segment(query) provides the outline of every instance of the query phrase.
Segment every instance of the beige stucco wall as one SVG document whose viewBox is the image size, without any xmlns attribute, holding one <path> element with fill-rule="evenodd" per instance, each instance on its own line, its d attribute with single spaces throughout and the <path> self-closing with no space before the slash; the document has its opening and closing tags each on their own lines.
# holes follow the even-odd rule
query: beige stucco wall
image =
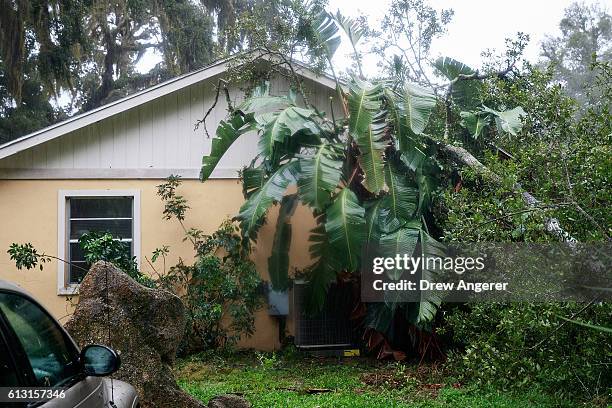
<svg viewBox="0 0 612 408">
<path fill-rule="evenodd" d="M 167 265 L 173 265 L 181 256 L 185 261 L 193 259 L 193 252 L 189 245 L 182 242 L 183 232 L 177 222 L 162 220 L 163 205 L 156 194 L 156 187 L 162 180 L 0 180 L 0 212 L 2 219 L 0 230 L 0 278 L 15 282 L 30 292 L 64 323 L 74 308 L 64 297 L 57 295 L 57 267 L 55 263 L 47 264 L 43 270 L 24 270 L 18 271 L 6 252 L 12 242 L 22 243 L 30 242 L 40 251 L 55 255 L 58 250 L 58 190 L 127 189 L 138 189 L 141 195 L 141 248 L 140 259 L 151 254 L 154 249 L 163 245 L 169 245 L 171 250 Z M 214 179 L 204 183 L 194 180 L 185 180 L 180 190 L 191 207 L 186 219 L 186 225 L 200 228 L 209 233 L 214 231 L 223 220 L 236 214 L 243 201 L 240 182 L 233 179 Z M 305 208 L 298 208 L 293 219 L 293 237 L 291 253 L 291 267 L 302 268 L 310 263 L 308 252 L 308 232 L 314 224 L 309 211 Z M 256 333 L 250 338 L 241 341 L 240 346 L 267 350 L 278 349 L 278 328 L 276 318 L 269 317 L 265 308 L 256 315 Z M 269 222 L 263 226 L 253 256 L 261 276 L 267 280 L 267 263 L 273 238 L 277 208 L 269 213 Z M 140 269 L 150 273 L 150 267 L 142 260 Z M 291 316 L 287 326 L 291 330 Z"/>
</svg>

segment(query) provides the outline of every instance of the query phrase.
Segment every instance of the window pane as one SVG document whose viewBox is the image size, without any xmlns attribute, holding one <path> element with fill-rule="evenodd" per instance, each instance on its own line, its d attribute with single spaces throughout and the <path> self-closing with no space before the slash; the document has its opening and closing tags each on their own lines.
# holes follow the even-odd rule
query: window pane
<svg viewBox="0 0 612 408">
<path fill-rule="evenodd" d="M 15 386 L 19 385 L 17 373 L 14 368 L 10 359 L 9 351 L 3 340 L 0 337 L 0 386 L 6 387 L 11 386 Z"/>
<path fill-rule="evenodd" d="M 70 243 L 70 258 L 71 262 L 83 261 L 84 263 L 85 259 L 84 253 L 82 250 L 78 242 L 76 243 Z"/>
<path fill-rule="evenodd" d="M 132 197 L 106 197 L 84 198 L 76 197 L 70 199 L 70 218 L 132 218 Z"/>
<path fill-rule="evenodd" d="M 68 226 L 69 230 L 67 240 L 72 241 L 67 243 L 71 265 L 67 268 L 69 272 L 68 279 L 68 284 L 80 283 L 90 266 L 85 260 L 85 255 L 76 241 L 88 232 L 110 233 L 116 238 L 130 240 L 124 243 L 129 254 L 133 256 L 133 249 L 131 241 L 133 234 L 133 209 L 133 197 L 71 197 L 69 201 L 70 212 Z"/>
<path fill-rule="evenodd" d="M 124 238 L 132 238 L 132 219 L 126 220 L 70 220 L 70 239 L 77 239 L 87 232 L 99 232 L 103 233 L 107 232 L 113 235 L 113 237 Z"/>
<path fill-rule="evenodd" d="M 37 305 L 18 294 L 0 293 L 0 308 L 15 332 L 27 356 L 39 386 L 59 386 L 72 378 L 80 372 L 78 361 L 78 353 L 76 349 L 68 340 L 55 322 Z"/>
<path fill-rule="evenodd" d="M 70 271 L 69 284 L 80 284 L 88 270 L 90 266 L 85 262 L 72 262 L 69 267 Z"/>
</svg>

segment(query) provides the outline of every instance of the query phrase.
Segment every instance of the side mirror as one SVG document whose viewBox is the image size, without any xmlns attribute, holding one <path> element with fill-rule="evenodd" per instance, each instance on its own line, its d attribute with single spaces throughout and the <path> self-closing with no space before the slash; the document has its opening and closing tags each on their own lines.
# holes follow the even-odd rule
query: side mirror
<svg viewBox="0 0 612 408">
<path fill-rule="evenodd" d="M 85 374 L 89 376 L 104 376 L 109 375 L 117 371 L 121 364 L 120 356 L 113 350 L 107 346 L 93 344 L 85 347 L 81 350 L 80 359 Z"/>
</svg>

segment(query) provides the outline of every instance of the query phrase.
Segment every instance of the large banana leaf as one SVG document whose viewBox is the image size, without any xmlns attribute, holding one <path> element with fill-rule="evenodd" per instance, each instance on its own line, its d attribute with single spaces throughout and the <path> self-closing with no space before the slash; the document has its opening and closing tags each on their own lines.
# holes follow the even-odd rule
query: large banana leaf
<svg viewBox="0 0 612 408">
<path fill-rule="evenodd" d="M 429 164 L 418 168 L 415 174 L 415 179 L 417 183 L 419 192 L 419 198 L 417 208 L 417 215 L 423 215 L 429 206 L 433 192 L 438 184 L 434 174 L 433 175 L 435 169 L 433 165 Z"/>
<path fill-rule="evenodd" d="M 313 314 L 321 311 L 324 305 L 328 288 L 332 283 L 336 281 L 337 275 L 342 269 L 336 254 L 329 243 L 329 237 L 326 232 L 324 223 L 325 215 L 323 214 L 317 218 L 317 227 L 311 230 L 309 240 L 311 244 L 309 248 L 311 258 L 316 260 L 314 264 L 306 270 L 306 276 L 308 283 L 306 288 L 305 305 L 306 312 Z"/>
<path fill-rule="evenodd" d="M 272 288 L 277 291 L 284 291 L 288 289 L 289 283 L 288 275 L 289 261 L 289 252 L 292 236 L 292 228 L 290 220 L 295 210 L 298 201 L 297 195 L 293 194 L 282 198 L 280 205 L 279 214 L 277 220 L 275 235 L 273 243 L 271 255 L 268 259 L 268 269 Z"/>
<path fill-rule="evenodd" d="M 289 142 L 290 137 L 295 134 L 302 131 L 307 131 L 313 134 L 318 134 L 318 125 L 312 118 L 317 114 L 312 110 L 291 106 L 276 114 L 260 115 L 257 119 L 258 123 L 263 129 L 261 133 L 258 146 L 261 154 L 265 157 L 270 159 L 274 162 L 278 159 L 275 150 Z"/>
<path fill-rule="evenodd" d="M 490 121 L 490 116 L 485 114 L 484 116 L 481 112 L 459 112 L 462 119 L 460 124 L 467 129 L 470 133 L 471 137 L 477 140 L 481 135 L 484 129 L 489 125 Z"/>
<path fill-rule="evenodd" d="M 359 158 L 360 167 L 364 170 L 364 186 L 373 193 L 378 193 L 384 186 L 384 169 L 383 154 L 387 143 L 383 141 L 386 125 L 381 114 L 374 121 L 374 116 L 380 111 L 382 92 L 382 87 L 358 80 L 351 83 L 348 97 L 349 121 L 349 133 L 358 144 L 361 154 Z"/>
<path fill-rule="evenodd" d="M 378 303 L 370 303 L 366 304 L 366 315 L 364 321 L 365 328 L 371 328 L 382 333 L 388 333 L 395 314 L 395 308 L 390 307 L 385 303 L 382 302 Z"/>
<path fill-rule="evenodd" d="M 402 151 L 401 159 L 408 168 L 415 172 L 419 171 L 423 166 L 426 161 L 427 156 L 420 148 L 413 144 L 404 147 Z"/>
<path fill-rule="evenodd" d="M 202 158 L 202 165 L 200 173 L 200 180 L 204 181 L 208 179 L 222 157 L 237 138 L 247 132 L 254 129 L 254 116 L 251 114 L 243 115 L 236 112 L 229 121 L 221 121 L 218 126 L 216 132 L 216 136 L 212 139 L 211 154 Z"/>
<path fill-rule="evenodd" d="M 424 151 L 423 153 L 424 145 L 417 136 L 425 129 L 432 107 L 430 97 L 434 95 L 425 88 L 421 97 L 419 96 L 418 89 L 407 87 L 406 96 L 402 96 L 388 89 L 385 89 L 385 97 L 387 102 L 388 120 L 393 128 L 393 132 L 396 138 L 397 147 L 403 154 L 403 158 L 408 166 L 414 171 L 422 165 L 426 158 Z M 405 100 L 409 100 L 408 105 L 411 108 L 406 108 Z"/>
<path fill-rule="evenodd" d="M 323 48 L 328 59 L 331 60 L 339 46 L 341 41 L 338 27 L 335 22 L 333 16 L 324 10 L 316 16 L 311 25 L 317 44 Z"/>
<path fill-rule="evenodd" d="M 420 222 L 411 223 L 411 228 L 400 228 L 391 233 L 382 234 L 379 241 L 379 248 L 381 256 L 393 258 L 398 254 L 400 255 L 407 254 L 411 257 L 415 251 L 419 238 L 419 231 Z M 386 271 L 390 279 L 398 280 L 403 272 L 402 270 L 390 269 Z"/>
<path fill-rule="evenodd" d="M 412 307 L 406 309 L 406 318 L 412 323 L 416 325 L 421 326 L 428 324 L 433 320 L 442 300 L 441 296 L 437 292 L 427 291 L 420 291 L 420 301 L 415 303 Z M 421 229 L 419 232 L 419 240 L 420 256 L 424 259 L 428 258 L 445 257 L 445 253 L 444 246 L 436 241 Z M 440 271 L 433 269 L 421 268 L 420 273 L 419 280 L 426 280 L 435 282 Z"/>
<path fill-rule="evenodd" d="M 322 259 L 321 259 L 306 271 L 306 276 L 308 280 L 308 284 L 306 287 L 305 301 L 304 306 L 307 313 L 315 314 L 321 311 L 325 304 L 327 292 L 331 284 L 335 282 L 337 278 L 337 271 L 333 269 Z"/>
<path fill-rule="evenodd" d="M 298 193 L 302 202 L 310 206 L 317 211 L 322 211 L 327 205 L 331 199 L 331 195 L 335 190 L 339 182 L 342 172 L 342 163 L 338 149 L 335 145 L 323 143 L 316 150 L 313 156 L 309 156 L 305 155 L 299 156 L 300 176 L 298 183 Z"/>
<path fill-rule="evenodd" d="M 268 209 L 273 203 L 281 200 L 289 184 L 295 183 L 298 165 L 297 161 L 292 161 L 279 167 L 277 171 L 269 177 L 260 189 L 249 197 L 247 201 L 243 204 L 237 217 L 240 222 L 243 236 L 255 239 L 257 231 L 262 224 L 265 215 Z"/>
<path fill-rule="evenodd" d="M 355 79 L 349 86 L 348 102 L 349 118 L 349 132 L 354 139 L 358 139 L 360 135 L 367 132 L 373 120 L 374 115 L 380 110 L 382 91 L 381 85 L 373 85 L 366 82 Z"/>
<path fill-rule="evenodd" d="M 270 81 L 265 81 L 254 87 L 254 88 L 251 96 L 247 98 L 240 104 L 236 107 L 236 110 L 247 113 L 261 114 L 278 111 L 284 109 L 289 106 L 294 105 L 293 101 L 289 98 L 285 96 L 274 96 L 269 94 L 270 88 Z"/>
<path fill-rule="evenodd" d="M 426 127 L 432 110 L 436 105 L 436 98 L 434 92 L 430 89 L 414 84 L 406 84 L 404 99 L 404 105 L 408 123 L 412 131 L 417 135 L 422 134 Z"/>
<path fill-rule="evenodd" d="M 476 71 L 464 64 L 452 58 L 446 57 L 440 57 L 434 62 L 434 67 L 448 79 L 455 82 L 451 86 L 451 90 L 453 101 L 464 111 L 472 110 L 480 106 L 481 102 L 480 92 L 482 85 L 479 80 L 466 80 L 458 79 L 459 76 L 468 76 L 476 74 Z"/>
<path fill-rule="evenodd" d="M 404 225 L 407 221 L 413 217 L 416 209 L 419 195 L 418 190 L 411 185 L 408 178 L 407 173 L 398 162 L 391 160 L 387 163 L 385 174 L 388 191 L 388 195 L 383 198 L 384 206 L 386 210 L 380 224 L 380 229 L 384 232 L 388 233 L 396 230 Z"/>
<path fill-rule="evenodd" d="M 518 134 L 522 128 L 522 124 L 521 117 L 526 116 L 526 113 L 520 105 L 510 110 L 502 111 L 497 111 L 487 107 L 483 106 L 483 111 L 493 114 L 496 118 L 496 124 L 499 130 L 509 133 L 514 136 Z"/>
<path fill-rule="evenodd" d="M 358 158 L 359 166 L 363 169 L 364 175 L 363 185 L 371 192 L 378 193 L 384 188 L 384 165 L 383 154 L 388 143 L 384 140 L 386 124 L 383 122 L 375 122 L 370 125 L 365 132 L 358 134 L 356 138 L 357 144 L 361 153 Z"/>
<path fill-rule="evenodd" d="M 348 37 L 354 48 L 363 36 L 364 32 L 363 28 L 358 21 L 354 20 L 349 17 L 343 16 L 338 9 L 336 15 L 331 15 L 340 28 L 342 28 Z"/>
<path fill-rule="evenodd" d="M 266 173 L 264 168 L 260 166 L 261 167 L 247 167 L 242 170 L 242 181 L 243 195 L 245 199 L 249 198 L 252 194 L 258 191 L 264 184 L 266 180 Z"/>
<path fill-rule="evenodd" d="M 326 212 L 327 216 L 325 227 L 328 237 L 330 247 L 333 249 L 333 256 L 339 260 L 340 267 L 351 272 L 355 271 L 359 266 L 359 261 L 366 231 L 365 218 L 365 210 L 359 203 L 357 197 L 354 192 L 347 187 L 342 190 L 335 198 L 333 203 L 329 206 Z"/>
<path fill-rule="evenodd" d="M 407 227 L 381 238 L 381 249 L 389 251 L 389 255 L 397 253 L 406 253 L 425 258 L 445 257 L 444 247 L 433 239 L 424 231 L 418 227 L 416 220 Z M 423 327 L 431 323 L 441 303 L 441 296 L 432 292 L 419 292 L 420 296 L 419 302 L 405 303 L 402 308 L 406 319 L 411 323 Z M 390 339 L 394 338 L 393 333 L 388 331 L 390 323 L 400 304 L 394 300 L 394 294 L 390 292 L 389 296 L 385 296 L 385 303 L 380 303 L 378 307 L 368 311 L 366 322 L 368 326 L 385 333 Z M 417 272 L 417 281 L 423 279 L 435 282 L 438 271 L 430 269 L 422 269 Z M 400 271 L 389 271 L 397 276 L 391 276 L 396 278 Z"/>
<path fill-rule="evenodd" d="M 383 209 L 383 198 L 379 198 L 373 201 L 366 202 L 366 237 L 364 242 L 368 244 L 373 244 L 377 243 L 380 237 L 380 223 L 381 213 Z"/>
<path fill-rule="evenodd" d="M 388 88 L 384 88 L 385 99 L 387 102 L 387 110 L 388 116 L 387 118 L 393 129 L 393 132 L 398 142 L 398 145 L 401 151 L 406 151 L 405 147 L 408 141 L 413 141 L 413 137 L 414 135 L 410 127 L 403 103 L 400 95 Z"/>
</svg>

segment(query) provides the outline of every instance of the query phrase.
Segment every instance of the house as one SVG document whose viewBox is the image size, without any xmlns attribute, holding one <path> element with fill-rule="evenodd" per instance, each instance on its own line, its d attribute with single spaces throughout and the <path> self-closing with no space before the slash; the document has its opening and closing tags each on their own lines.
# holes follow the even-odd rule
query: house
<svg viewBox="0 0 612 408">
<path fill-rule="evenodd" d="M 168 244 L 171 251 L 166 263 L 173 266 L 180 257 L 186 260 L 193 258 L 193 249 L 182 240 L 183 232 L 178 223 L 162 220 L 163 205 L 156 193 L 156 188 L 169 174 L 179 174 L 184 180 L 181 191 L 191 207 L 185 224 L 200 227 L 207 233 L 213 232 L 225 218 L 236 215 L 243 199 L 237 172 L 256 155 L 257 139 L 256 134 L 247 134 L 236 140 L 207 183 L 198 180 L 202 156 L 210 151 L 211 144 L 202 127 L 195 129 L 194 125 L 212 105 L 218 80 L 226 75 L 231 60 L 224 60 L 194 72 L 184 75 L 43 129 L 0 146 L 0 213 L 4 214 L 0 237 L 0 278 L 14 282 L 26 289 L 47 306 L 56 317 L 65 321 L 75 307 L 71 295 L 78 286 L 79 271 L 62 262 L 46 264 L 44 270 L 17 270 L 6 251 L 11 243 L 30 242 L 40 251 L 84 265 L 77 241 L 82 233 L 94 228 L 117 232 L 128 242 L 143 271 L 151 274 L 151 268 L 144 259 L 157 247 Z M 310 103 L 322 110 L 329 106 L 329 98 L 335 95 L 335 83 L 331 78 L 317 75 L 307 67 L 297 64 L 296 71 L 302 78 Z M 269 350 L 279 347 L 278 322 L 265 308 L 256 315 L 256 334 L 242 342 L 241 346 Z M 313 225 L 310 210 L 299 208 L 295 219 L 291 258 L 292 267 L 304 267 L 310 263 L 306 231 Z M 267 263 L 273 239 L 275 217 L 273 213 L 262 231 L 253 256 L 262 278 L 267 280 Z M 211 135 L 227 113 L 223 96 L 212 112 L 206 125 Z M 271 80 L 269 93 L 277 95 L 288 94 L 288 81 L 280 76 Z M 229 90 L 235 104 L 244 96 L 239 84 Z M 292 328 L 290 312 L 287 327 Z M 261 57 L 263 64 L 270 62 Z"/>
</svg>

